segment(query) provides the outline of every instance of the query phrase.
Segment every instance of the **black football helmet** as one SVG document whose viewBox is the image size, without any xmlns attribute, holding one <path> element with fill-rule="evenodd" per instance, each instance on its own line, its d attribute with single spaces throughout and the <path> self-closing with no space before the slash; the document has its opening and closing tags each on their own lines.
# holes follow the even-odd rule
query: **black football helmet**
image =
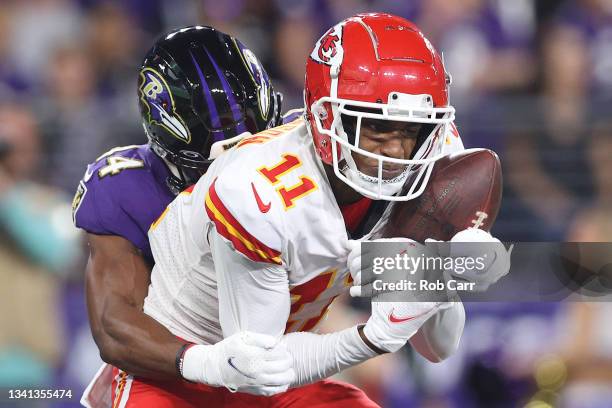
<svg viewBox="0 0 612 408">
<path fill-rule="evenodd" d="M 279 124 L 281 119 L 281 94 L 274 91 L 268 75 L 255 55 L 236 39 L 211 27 L 201 26 L 191 26 L 172 31 L 158 40 L 148 52 L 140 69 L 138 85 L 139 105 L 144 128 L 154 151 L 177 167 L 179 176 L 173 174 L 168 180 L 169 187 L 176 193 L 198 180 L 212 161 L 209 157 L 212 144 L 230 139 L 246 131 L 256 133 Z"/>
</svg>

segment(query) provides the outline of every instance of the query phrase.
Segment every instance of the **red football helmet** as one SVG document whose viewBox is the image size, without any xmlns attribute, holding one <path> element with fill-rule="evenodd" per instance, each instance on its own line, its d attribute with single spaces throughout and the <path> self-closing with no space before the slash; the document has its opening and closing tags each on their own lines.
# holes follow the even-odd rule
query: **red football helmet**
<svg viewBox="0 0 612 408">
<path fill-rule="evenodd" d="M 380 13 L 358 14 L 341 22 L 330 29 L 318 40 L 307 62 L 304 97 L 309 130 L 314 140 L 315 147 L 323 162 L 333 166 L 336 176 L 368 198 L 403 201 L 415 198 L 424 190 L 436 160 L 443 156 L 445 131 L 454 119 L 454 108 L 448 104 L 448 87 L 451 78 L 445 71 L 442 59 L 420 30 L 411 22 L 396 16 Z M 363 118 L 425 124 L 417 139 L 417 144 L 410 159 L 398 159 L 372 153 L 359 147 L 360 128 Z M 378 160 L 378 178 L 359 172 L 352 154 L 360 154 Z M 383 168 L 385 164 L 406 166 L 401 174 L 391 179 L 383 179 Z M 411 172 L 419 172 L 406 194 L 397 195 Z M 342 121 L 348 117 L 357 125 L 348 134 Z"/>
</svg>

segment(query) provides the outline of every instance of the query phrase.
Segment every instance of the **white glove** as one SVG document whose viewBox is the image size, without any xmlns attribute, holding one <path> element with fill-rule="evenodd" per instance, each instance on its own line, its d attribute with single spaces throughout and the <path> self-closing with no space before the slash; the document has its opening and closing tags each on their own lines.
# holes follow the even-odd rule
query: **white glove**
<svg viewBox="0 0 612 408">
<path fill-rule="evenodd" d="M 407 341 L 411 338 L 428 319 L 436 313 L 442 304 L 439 302 L 390 302 L 372 301 L 372 313 L 363 330 L 363 333 L 371 343 L 380 349 L 387 352 L 395 352 L 405 345 Z"/>
<path fill-rule="evenodd" d="M 512 250 L 512 245 L 508 251 L 503 244 L 496 238 L 487 232 L 476 228 L 469 228 L 455 234 L 450 241 L 450 256 L 454 258 L 469 257 L 475 259 L 482 256 L 484 267 L 480 268 L 475 267 L 461 271 L 447 271 L 452 277 L 475 283 L 475 291 L 482 291 L 486 290 L 509 272 L 510 268 L 510 257 Z M 470 244 L 465 243 L 484 243 L 484 245 Z"/>
<path fill-rule="evenodd" d="M 217 387 L 224 386 L 233 392 L 239 391 L 259 395 L 272 395 L 286 391 L 295 378 L 292 359 L 284 344 L 271 336 L 246 331 L 237 333 L 213 345 L 194 345 L 185 352 L 181 376 L 190 381 Z"/>
<path fill-rule="evenodd" d="M 355 240 L 349 240 L 349 253 L 347 259 L 347 265 L 353 281 L 353 285 L 350 289 L 350 295 L 353 297 L 357 297 L 366 296 L 366 292 L 362 286 L 365 286 L 372 282 L 362 282 L 362 276 L 361 271 L 371 267 L 371 265 L 362 265 L 362 260 L 368 259 L 372 259 L 374 254 L 368 253 L 366 252 L 362 253 L 362 243 L 366 242 L 377 243 L 401 243 L 405 244 L 407 250 L 417 250 L 422 248 L 422 245 L 410 239 L 398 237 L 399 238 L 385 238 L 367 241 Z M 389 254 L 377 253 L 376 256 L 389 256 L 394 254 Z M 368 247 L 374 249 L 371 245 Z"/>
<path fill-rule="evenodd" d="M 442 302 L 397 301 L 398 297 L 410 296 L 408 293 L 398 294 L 392 292 L 378 293 L 372 297 L 372 313 L 368 321 L 363 329 L 363 333 L 374 346 L 383 351 L 392 353 L 400 349 L 440 307 L 444 307 Z M 354 285 L 350 290 L 351 296 L 371 296 L 373 292 L 371 278 L 375 278 L 374 273 L 368 273 L 372 277 L 367 281 L 363 281 L 361 273 L 365 270 L 372 269 L 373 265 L 363 264 L 375 257 L 393 258 L 400 253 L 416 256 L 430 252 L 425 246 L 407 238 L 385 238 L 368 241 L 349 241 L 349 252 L 347 263 Z M 366 246 L 362 253 L 362 246 L 364 242 L 397 244 L 401 245 L 377 246 Z M 409 271 L 392 270 L 386 272 L 400 277 L 404 272 L 408 275 Z M 420 270 L 416 276 L 421 276 L 424 271 Z M 376 254 L 367 252 L 376 249 Z M 411 279 L 416 279 L 414 274 Z"/>
</svg>

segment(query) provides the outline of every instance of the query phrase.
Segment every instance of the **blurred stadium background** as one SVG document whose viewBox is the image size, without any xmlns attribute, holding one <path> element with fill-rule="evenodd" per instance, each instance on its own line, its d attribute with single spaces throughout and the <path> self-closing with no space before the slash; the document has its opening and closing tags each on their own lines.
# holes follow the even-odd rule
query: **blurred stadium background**
<svg viewBox="0 0 612 408">
<path fill-rule="evenodd" d="M 500 153 L 505 173 L 504 203 L 494 233 L 505 241 L 611 241 L 612 230 L 612 0 L 401 0 L 122 0 L 0 0 L 0 388 L 72 388 L 72 402 L 24 401 L 20 407 L 75 406 L 83 389 L 101 362 L 89 332 L 82 288 L 86 249 L 82 236 L 71 226 L 70 200 L 87 164 L 113 146 L 144 143 L 137 110 L 136 81 L 139 62 L 158 34 L 186 24 L 208 24 L 237 36 L 259 56 L 285 99 L 285 109 L 300 107 L 305 60 L 314 42 L 328 26 L 359 11 L 387 11 L 414 20 L 443 54 L 454 80 L 450 100 L 457 110 L 457 124 L 467 146 L 489 147 Z M 391 407 L 612 407 L 612 330 L 607 313 L 612 307 L 606 304 L 519 303 L 467 305 L 468 321 L 458 354 L 436 366 L 406 352 L 380 358 L 340 375 L 364 389 L 380 404 Z M 366 318 L 368 311 L 343 299 L 334 307 L 323 329 L 334 330 Z"/>
</svg>

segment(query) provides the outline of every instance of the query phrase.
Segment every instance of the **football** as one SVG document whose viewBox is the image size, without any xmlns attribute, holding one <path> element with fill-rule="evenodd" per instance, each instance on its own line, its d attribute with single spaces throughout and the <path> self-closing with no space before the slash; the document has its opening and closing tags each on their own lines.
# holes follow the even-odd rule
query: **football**
<svg viewBox="0 0 612 408">
<path fill-rule="evenodd" d="M 414 200 L 393 203 L 388 216 L 380 232 L 382 237 L 405 237 L 421 242 L 428 238 L 445 241 L 449 240 L 458 232 L 469 227 L 476 227 L 487 231 L 491 229 L 499 211 L 502 191 L 502 174 L 500 161 L 496 153 L 487 149 L 468 149 L 444 157 L 436 162 L 427 186 L 422 194 Z M 405 185 L 409 187 L 414 179 L 409 178 Z"/>
</svg>

